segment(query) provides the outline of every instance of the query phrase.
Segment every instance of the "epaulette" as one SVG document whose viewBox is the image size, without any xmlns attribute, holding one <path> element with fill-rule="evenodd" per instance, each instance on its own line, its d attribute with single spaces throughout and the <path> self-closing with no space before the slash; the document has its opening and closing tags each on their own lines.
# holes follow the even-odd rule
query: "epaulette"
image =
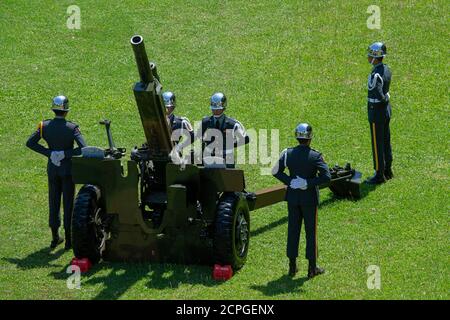
<svg viewBox="0 0 450 320">
<path fill-rule="evenodd" d="M 77 126 L 79 125 L 74 122 L 70 121 L 66 121 L 69 125 L 73 126 L 73 130 L 74 129 L 77 127 L 79 127 Z"/>
</svg>

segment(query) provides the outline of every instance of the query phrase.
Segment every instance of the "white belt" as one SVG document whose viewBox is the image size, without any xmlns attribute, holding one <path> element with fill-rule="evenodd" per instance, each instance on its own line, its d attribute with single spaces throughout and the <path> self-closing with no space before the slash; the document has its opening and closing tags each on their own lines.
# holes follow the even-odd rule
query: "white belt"
<svg viewBox="0 0 450 320">
<path fill-rule="evenodd" d="M 382 102 L 382 101 L 378 99 L 368 98 L 368 102 L 373 103 L 378 103 Z M 390 97 L 389 91 L 387 94 L 386 92 L 386 97 L 387 97 L 386 101 L 389 101 Z"/>
</svg>

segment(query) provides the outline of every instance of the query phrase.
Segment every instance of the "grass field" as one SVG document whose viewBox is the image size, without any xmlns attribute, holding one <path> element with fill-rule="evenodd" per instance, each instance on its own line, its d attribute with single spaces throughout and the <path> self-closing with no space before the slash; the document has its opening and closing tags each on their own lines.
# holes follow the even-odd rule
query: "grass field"
<svg viewBox="0 0 450 320">
<path fill-rule="evenodd" d="M 448 51 L 450 2 L 444 1 L 298 1 L 34 1 L 2 0 L 0 7 L 0 299 L 363 299 L 450 299 L 449 238 L 449 144 Z M 106 138 L 98 120 L 108 118 L 112 120 L 115 143 L 128 149 L 143 142 L 144 136 L 131 87 L 138 77 L 129 39 L 135 32 L 144 35 L 149 56 L 158 63 L 163 85 L 177 94 L 178 112 L 195 121 L 209 113 L 208 98 L 215 91 L 225 91 L 229 100 L 228 114 L 239 119 L 248 129 L 280 129 L 280 148 L 295 144 L 293 129 L 299 121 L 308 121 L 315 129 L 313 147 L 321 151 L 329 164 L 350 162 L 367 176 L 372 174 L 370 136 L 366 110 L 366 82 L 370 67 L 365 56 L 368 43 L 381 39 L 387 43 L 388 53 L 386 60 L 394 73 L 391 88 L 393 115 L 391 123 L 395 179 L 369 192 L 358 202 L 334 199 L 330 191 L 322 189 L 319 213 L 319 261 L 328 273 L 305 282 L 304 232 L 300 250 L 300 274 L 292 280 L 286 276 L 287 262 L 285 251 L 287 224 L 286 203 L 281 203 L 252 213 L 251 245 L 246 266 L 229 281 L 220 284 L 210 279 L 211 268 L 195 266 L 101 263 L 82 279 L 81 290 L 68 290 L 66 268 L 73 254 L 61 249 L 49 254 L 47 247 L 49 243 L 46 159 L 25 148 L 25 142 L 42 118 L 51 118 L 50 99 L 58 93 L 66 94 L 71 102 L 70 118 L 79 124 L 89 145 L 106 146 Z M 256 190 L 278 183 L 272 176 L 260 176 L 258 166 L 245 165 L 248 190 Z M 74 3 L 81 8 L 81 30 L 68 30 L 66 8 Z M 381 30 L 367 29 L 367 7 L 373 3 L 381 7 Z M 366 267 L 377 264 L 381 271 L 381 290 L 368 290 Z"/>
</svg>

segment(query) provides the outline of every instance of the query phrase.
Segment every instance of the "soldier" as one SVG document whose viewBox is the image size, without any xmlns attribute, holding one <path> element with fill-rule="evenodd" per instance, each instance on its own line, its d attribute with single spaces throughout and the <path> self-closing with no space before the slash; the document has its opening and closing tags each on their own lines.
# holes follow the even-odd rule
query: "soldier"
<svg viewBox="0 0 450 320">
<path fill-rule="evenodd" d="M 212 95 L 210 99 L 210 108 L 212 112 L 212 116 L 207 116 L 202 119 L 201 130 L 201 136 L 203 139 L 203 149 L 210 151 L 212 156 L 218 156 L 222 157 L 225 163 L 228 168 L 235 168 L 234 159 L 234 148 L 241 145 L 249 143 L 249 138 L 242 124 L 237 120 L 230 117 L 226 116 L 224 112 L 227 105 L 227 98 L 223 93 L 217 92 Z M 219 130 L 222 136 L 222 149 L 217 155 L 213 149 L 213 151 L 207 149 L 209 145 L 211 147 L 215 139 L 214 134 L 211 139 L 204 134 L 207 133 L 208 129 L 214 129 Z M 227 137 L 231 137 L 233 140 L 227 143 Z"/>
<path fill-rule="evenodd" d="M 278 164 L 273 168 L 272 173 L 276 178 L 288 186 L 285 199 L 288 203 L 288 225 L 287 256 L 289 259 L 289 275 L 294 276 L 297 272 L 296 257 L 297 259 L 302 219 L 305 223 L 306 239 L 306 257 L 309 261 L 308 274 L 308 279 L 325 272 L 324 270 L 316 265 L 318 255 L 317 242 L 317 218 L 319 198 L 319 185 L 326 184 L 331 180 L 329 169 L 322 156 L 318 151 L 310 148 L 312 136 L 312 127 L 306 123 L 301 123 L 296 127 L 295 132 L 299 145 L 293 148 L 289 148 L 282 151 Z M 283 172 L 287 166 L 289 170 L 289 175 Z"/>
<path fill-rule="evenodd" d="M 368 117 L 371 133 L 373 159 L 375 174 L 365 182 L 369 184 L 379 184 L 384 182 L 388 179 L 393 178 L 392 165 L 392 152 L 390 140 L 390 129 L 389 125 L 391 116 L 391 108 L 389 90 L 391 79 L 391 72 L 388 66 L 382 62 L 386 54 L 386 46 L 381 42 L 375 42 L 368 47 L 368 62 L 373 65 L 372 71 L 368 78 Z"/>
<path fill-rule="evenodd" d="M 71 156 L 81 154 L 81 148 L 87 146 L 80 131 L 78 125 L 65 119 L 69 110 L 69 102 L 66 96 L 56 96 L 53 100 L 52 110 L 55 112 L 55 119 L 48 119 L 40 122 L 36 131 L 28 139 L 26 146 L 48 158 L 48 163 L 47 167 L 49 191 L 49 223 L 52 233 L 52 240 L 49 248 L 53 249 L 64 241 L 59 235 L 59 228 L 61 224 L 60 215 L 61 193 L 63 196 L 64 220 L 65 238 L 66 239 L 65 248 L 67 250 L 71 248 L 71 223 L 75 186 L 72 180 L 71 171 Z M 41 138 L 46 141 L 48 148 L 38 143 Z M 74 140 L 78 144 L 78 148 L 73 148 Z"/>
<path fill-rule="evenodd" d="M 180 130 L 180 134 L 183 135 L 185 129 L 190 136 L 191 142 L 194 135 L 192 126 L 188 119 L 184 117 L 179 117 L 174 114 L 174 110 L 176 107 L 176 97 L 173 92 L 167 91 L 162 94 L 164 104 L 166 108 L 166 114 L 168 123 L 171 128 L 172 132 L 176 130 Z M 179 138 L 176 142 L 177 143 L 181 142 Z"/>
</svg>

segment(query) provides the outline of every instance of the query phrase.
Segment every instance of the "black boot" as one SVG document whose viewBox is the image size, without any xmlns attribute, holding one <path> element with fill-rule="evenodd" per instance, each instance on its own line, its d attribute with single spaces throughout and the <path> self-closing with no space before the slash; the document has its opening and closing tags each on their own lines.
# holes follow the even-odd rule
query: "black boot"
<svg viewBox="0 0 450 320">
<path fill-rule="evenodd" d="M 365 181 L 365 183 L 373 185 L 381 184 L 385 182 L 386 180 L 385 176 L 379 172 L 377 171 L 373 176 Z"/>
<path fill-rule="evenodd" d="M 309 263 L 308 271 L 308 275 L 307 275 L 309 279 L 310 279 L 318 275 L 325 273 L 325 271 L 324 269 L 317 266 L 315 260 L 310 260 Z"/>
<path fill-rule="evenodd" d="M 391 167 L 387 168 L 386 167 L 384 174 L 384 175 L 387 181 L 388 180 L 389 180 L 393 178 L 394 177 Z"/>
<path fill-rule="evenodd" d="M 53 228 L 51 229 L 52 233 L 52 240 L 50 245 L 50 249 L 54 249 L 55 248 L 64 241 L 59 235 L 59 233 L 58 228 Z"/>
<path fill-rule="evenodd" d="M 298 271 L 298 269 L 296 263 L 296 258 L 290 258 L 289 265 L 289 271 L 288 275 L 291 277 L 294 277 Z"/>
<path fill-rule="evenodd" d="M 65 245 L 64 249 L 66 250 L 70 250 L 72 248 L 71 241 L 71 231 L 69 230 L 65 230 Z"/>
</svg>

